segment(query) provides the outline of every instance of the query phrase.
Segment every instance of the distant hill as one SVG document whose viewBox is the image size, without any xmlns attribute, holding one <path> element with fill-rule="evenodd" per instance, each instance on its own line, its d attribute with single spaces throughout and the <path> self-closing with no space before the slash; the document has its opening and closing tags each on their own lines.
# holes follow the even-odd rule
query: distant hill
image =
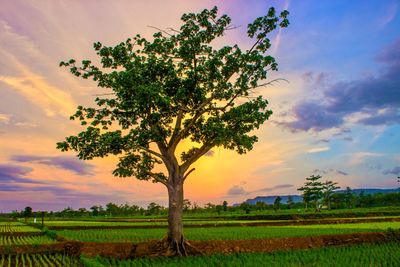
<svg viewBox="0 0 400 267">
<path fill-rule="evenodd" d="M 389 193 L 400 192 L 399 188 L 395 189 L 373 189 L 367 188 L 369 189 L 352 189 L 352 192 L 356 194 L 360 194 L 363 190 L 365 194 L 374 194 L 381 193 L 385 194 Z M 258 196 L 254 198 L 250 199 L 248 199 L 244 202 L 246 202 L 253 205 L 257 203 L 258 202 L 263 202 L 267 204 L 273 204 L 275 200 L 278 195 L 273 195 L 275 196 Z M 293 202 L 302 202 L 303 199 L 301 195 L 291 195 L 292 197 Z M 288 197 L 290 195 L 279 195 L 282 199 L 281 203 L 287 203 Z M 346 190 L 341 189 L 343 190 L 337 190 L 336 192 L 340 193 L 344 193 Z M 235 204 L 232 206 L 236 206 L 241 204 Z"/>
</svg>

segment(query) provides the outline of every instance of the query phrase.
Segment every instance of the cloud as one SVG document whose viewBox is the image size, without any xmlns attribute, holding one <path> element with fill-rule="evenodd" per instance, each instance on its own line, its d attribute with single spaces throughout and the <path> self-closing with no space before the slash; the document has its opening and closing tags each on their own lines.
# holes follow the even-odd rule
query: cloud
<svg viewBox="0 0 400 267">
<path fill-rule="evenodd" d="M 0 113 L 0 123 L 3 123 L 8 124 L 10 120 L 11 116 L 12 115 L 6 114 L 4 114 Z"/>
<path fill-rule="evenodd" d="M 249 194 L 263 192 L 268 192 L 273 191 L 279 189 L 289 188 L 295 186 L 291 184 L 280 184 L 282 185 L 278 185 L 271 187 L 262 188 L 257 190 L 251 191 L 247 191 L 242 187 L 244 186 L 235 185 L 230 188 L 227 192 L 227 195 L 230 196 L 246 195 Z"/>
<path fill-rule="evenodd" d="M 320 98 L 311 100 L 306 100 L 299 102 L 292 108 L 291 113 L 295 119 L 290 122 L 280 122 L 279 124 L 284 126 L 294 131 L 321 131 L 333 128 L 338 128 L 345 124 L 346 120 L 349 116 L 361 113 L 361 114 L 366 115 L 354 122 L 365 125 L 383 125 L 400 124 L 400 49 L 400 38 L 383 49 L 376 58 L 378 62 L 384 65 L 384 71 L 378 74 L 374 77 L 367 77 L 351 81 L 343 81 L 334 83 L 324 90 Z M 311 73 L 306 76 L 310 77 Z"/>
<path fill-rule="evenodd" d="M 238 185 L 234 185 L 234 186 L 230 188 L 227 192 L 227 195 L 231 196 L 235 196 L 240 195 L 247 194 L 250 192 L 245 191 L 243 187 Z"/>
<path fill-rule="evenodd" d="M 371 157 L 381 157 L 384 155 L 380 153 L 366 152 L 356 152 L 358 153 L 354 153 L 351 157 L 350 164 L 353 165 L 357 165 L 365 161 L 366 158 Z"/>
<path fill-rule="evenodd" d="M 330 147 L 324 146 L 326 147 L 320 147 L 308 149 L 306 152 L 309 153 L 317 153 L 326 151 L 330 150 Z"/>
<path fill-rule="evenodd" d="M 398 166 L 394 167 L 394 168 L 390 170 L 390 169 L 383 172 L 383 174 L 387 175 L 391 174 L 396 175 L 400 175 L 400 166 Z"/>
<path fill-rule="evenodd" d="M 14 64 L 18 66 L 23 75 L 22 77 L 4 76 L 0 76 L 0 82 L 4 83 L 17 91 L 34 104 L 43 109 L 46 115 L 50 117 L 58 114 L 64 116 L 73 112 L 76 106 L 73 101 L 70 95 L 60 89 L 53 86 L 42 77 L 30 71 L 27 67 L 15 62 Z"/>
<path fill-rule="evenodd" d="M 74 27 L 70 25 L 64 25 L 60 16 L 67 14 L 64 13 L 57 18 L 58 22 L 54 21 L 54 14 L 49 16 L 54 7 L 48 10 L 49 5 L 43 4 L 39 4 L 40 8 L 28 3 L 23 3 L 20 1 L 13 1 L 12 5 L 2 5 L 2 9 L 0 12 L 0 56 L 6 64 L 0 64 L 0 83 L 4 83 L 7 87 L 21 95 L 23 99 L 29 101 L 36 107 L 40 109 L 48 116 L 71 114 L 77 106 L 74 101 L 68 88 L 73 90 L 79 86 L 77 82 L 70 78 L 66 80 L 64 75 L 58 67 L 58 62 L 64 57 L 63 54 L 72 53 L 67 51 L 73 51 L 79 54 L 79 50 L 75 47 L 82 45 L 83 38 L 72 40 L 68 36 L 68 27 Z M 17 16 L 15 10 L 19 10 Z"/>
<path fill-rule="evenodd" d="M 23 166 L 6 164 L 0 164 L 0 182 L 3 183 L 21 183 L 38 184 L 42 184 L 42 183 L 25 177 L 25 175 L 29 174 L 32 170 L 32 168 L 27 167 Z"/>
<path fill-rule="evenodd" d="M 324 174 L 328 173 L 328 171 L 317 169 L 315 169 L 311 172 L 314 173 L 319 173 Z"/>
<path fill-rule="evenodd" d="M 72 171 L 80 175 L 92 175 L 94 166 L 90 164 L 84 162 L 74 157 L 66 157 L 62 156 L 56 157 L 42 156 L 20 155 L 16 155 L 11 157 L 12 160 L 19 162 L 34 162 L 50 166 L 53 166 Z"/>
<path fill-rule="evenodd" d="M 250 193 L 261 192 L 267 192 L 272 191 L 278 189 L 290 188 L 294 186 L 295 185 L 289 184 L 283 184 L 279 185 L 275 185 L 277 186 L 263 188 L 252 192 Z"/>
<path fill-rule="evenodd" d="M 336 170 L 331 168 L 327 170 L 316 169 L 315 168 L 312 172 L 316 174 L 326 174 L 335 172 L 335 173 L 346 176 L 349 174 L 347 172 L 340 170 Z"/>
<path fill-rule="evenodd" d="M 337 173 L 341 175 L 347 176 L 348 174 L 348 173 L 340 170 L 336 170 L 336 174 Z"/>
</svg>

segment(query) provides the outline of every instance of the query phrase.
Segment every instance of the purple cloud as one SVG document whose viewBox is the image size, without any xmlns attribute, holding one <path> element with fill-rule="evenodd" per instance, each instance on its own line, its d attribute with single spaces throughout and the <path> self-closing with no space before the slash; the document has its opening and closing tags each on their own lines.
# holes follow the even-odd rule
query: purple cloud
<svg viewBox="0 0 400 267">
<path fill-rule="evenodd" d="M 277 189 L 281 189 L 293 187 L 295 185 L 289 184 L 282 184 L 280 185 L 275 185 L 277 186 L 263 188 L 253 191 L 246 191 L 243 187 L 239 185 L 235 185 L 230 188 L 227 192 L 228 197 L 229 196 L 233 196 L 242 195 L 261 192 L 266 192 L 273 191 Z"/>
<path fill-rule="evenodd" d="M 338 128 L 344 124 L 344 118 L 349 115 L 359 112 L 369 115 L 369 117 L 361 119 L 357 122 L 366 125 L 381 125 L 400 124 L 400 47 L 400 38 L 392 44 L 386 47 L 377 57 L 377 61 L 385 65 L 384 72 L 375 76 L 352 81 L 342 82 L 338 82 L 330 86 L 324 91 L 321 99 L 313 100 L 308 100 L 297 103 L 292 109 L 292 113 L 295 118 L 292 122 L 278 123 L 289 128 L 293 131 L 320 131 L 332 128 Z"/>
<path fill-rule="evenodd" d="M 72 171 L 80 175 L 93 175 L 93 165 L 84 162 L 76 158 L 72 157 L 62 157 L 64 156 L 56 157 L 44 156 L 22 155 L 16 155 L 10 158 L 18 162 L 34 162 L 50 166 L 55 166 L 64 169 Z"/>
<path fill-rule="evenodd" d="M 250 193 L 261 192 L 265 192 L 272 191 L 277 189 L 281 189 L 293 187 L 295 185 L 289 184 L 283 184 L 279 185 L 275 185 L 277 186 L 263 188 L 252 192 Z"/>
<path fill-rule="evenodd" d="M 248 193 L 243 187 L 238 185 L 234 185 L 234 186 L 230 188 L 227 192 L 227 195 L 231 196 L 235 196 L 239 195 L 248 194 Z"/>
<path fill-rule="evenodd" d="M 32 170 L 32 168 L 16 165 L 0 164 L 0 182 L 3 183 L 21 183 L 38 184 L 42 184 L 42 183 L 25 177 L 25 175 L 29 174 Z"/>
<path fill-rule="evenodd" d="M 282 124 L 288 127 L 295 131 L 307 131 L 309 130 L 320 131 L 331 128 L 338 127 L 343 124 L 343 118 L 334 113 L 328 111 L 324 105 L 320 103 L 308 101 L 309 102 L 303 102 L 295 106 L 292 111 L 296 117 L 296 121 Z"/>
<path fill-rule="evenodd" d="M 400 175 L 400 166 L 398 166 L 394 167 L 394 168 L 390 170 L 390 169 L 383 172 L 383 174 L 387 175 L 391 174 L 396 175 Z"/>
</svg>

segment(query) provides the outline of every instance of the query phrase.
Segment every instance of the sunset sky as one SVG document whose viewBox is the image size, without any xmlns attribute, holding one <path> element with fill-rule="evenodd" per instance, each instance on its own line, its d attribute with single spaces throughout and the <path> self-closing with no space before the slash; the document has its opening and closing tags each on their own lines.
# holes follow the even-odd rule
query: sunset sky
<svg viewBox="0 0 400 267">
<path fill-rule="evenodd" d="M 289 82 L 280 82 L 257 91 L 269 100 L 274 113 L 268 122 L 256 132 L 260 139 L 251 152 L 243 155 L 217 148 L 196 163 L 196 171 L 186 180 L 185 197 L 200 205 L 210 202 L 217 203 L 227 200 L 230 205 L 256 196 L 298 194 L 296 190 L 308 175 L 320 174 L 326 179 L 337 181 L 342 188 L 391 188 L 399 186 L 395 179 L 400 173 L 400 0 L 344 1 L 320 1 L 316 0 L 288 1 L 243 0 L 197 1 L 127 0 L 123 1 L 0 0 L 0 212 L 20 210 L 29 205 L 35 210 L 59 210 L 69 206 L 76 208 L 111 202 L 122 204 L 126 202 L 143 206 L 152 201 L 167 205 L 167 193 L 162 185 L 125 178 L 113 177 L 111 173 L 118 159 L 111 157 L 101 160 L 79 161 L 73 152 L 64 154 L 55 148 L 57 142 L 84 129 L 77 122 L 68 120 L 78 105 L 93 106 L 95 93 L 103 93 L 94 82 L 76 78 L 65 69 L 58 66 L 60 61 L 74 58 L 79 60 L 96 58 L 92 43 L 99 41 L 106 45 L 114 45 L 139 33 L 149 38 L 155 30 L 149 26 L 161 28 L 179 28 L 181 15 L 186 12 L 198 12 L 205 8 L 219 7 L 220 14 L 230 14 L 233 26 L 239 26 L 216 42 L 216 46 L 237 43 L 244 50 L 252 44 L 246 36 L 246 25 L 273 6 L 279 11 L 289 9 L 289 28 L 277 31 L 270 36 L 272 46 L 269 52 L 279 63 L 279 71 L 270 75 L 270 79 L 283 78 Z"/>
</svg>

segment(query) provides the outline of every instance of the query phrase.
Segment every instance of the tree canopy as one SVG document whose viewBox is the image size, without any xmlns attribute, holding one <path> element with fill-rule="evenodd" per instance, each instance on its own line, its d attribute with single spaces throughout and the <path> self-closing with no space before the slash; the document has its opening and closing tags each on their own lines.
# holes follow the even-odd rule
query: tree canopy
<svg viewBox="0 0 400 267">
<path fill-rule="evenodd" d="M 247 35 L 255 40 L 253 46 L 244 51 L 236 45 L 214 49 L 211 43 L 230 28 L 231 19 L 227 15 L 217 16 L 217 6 L 210 10 L 204 10 L 197 14 L 191 13 L 182 15 L 183 24 L 179 30 L 161 31 L 155 33 L 151 41 L 137 35 L 113 47 L 105 46 L 99 42 L 94 44 L 94 48 L 100 58 L 101 66 L 96 66 L 89 60 L 83 60 L 80 65 L 72 59 L 59 65 L 69 67 L 72 73 L 85 79 L 90 78 L 97 82 L 98 87 L 112 89 L 111 93 L 95 98 L 98 107 L 78 107 L 76 113 L 70 118 L 80 120 L 82 125 L 87 125 L 86 130 L 74 136 L 67 137 L 65 141 L 57 143 L 57 147 L 63 151 L 74 150 L 78 152 L 78 158 L 86 160 L 111 154 L 120 155 L 118 165 L 113 174 L 122 177 L 133 176 L 142 180 L 151 180 L 168 185 L 168 175 L 162 172 L 153 172 L 155 165 L 164 163 L 170 174 L 178 165 L 181 173 L 185 173 L 191 165 L 214 146 L 218 146 L 244 153 L 252 149 L 257 137 L 249 133 L 268 119 L 273 112 L 267 108 L 268 101 L 261 96 L 253 97 L 250 90 L 268 84 L 259 82 L 267 78 L 267 72 L 277 70 L 275 59 L 265 53 L 271 45 L 267 35 L 276 28 L 288 26 L 287 10 L 277 15 L 274 8 L 270 8 L 266 16 L 260 17 L 248 25 Z M 192 148 L 182 153 L 179 158 L 175 158 L 174 153 L 177 146 L 184 139 L 189 139 L 193 144 Z M 244 102 L 237 102 L 241 98 L 245 98 Z"/>
</svg>

